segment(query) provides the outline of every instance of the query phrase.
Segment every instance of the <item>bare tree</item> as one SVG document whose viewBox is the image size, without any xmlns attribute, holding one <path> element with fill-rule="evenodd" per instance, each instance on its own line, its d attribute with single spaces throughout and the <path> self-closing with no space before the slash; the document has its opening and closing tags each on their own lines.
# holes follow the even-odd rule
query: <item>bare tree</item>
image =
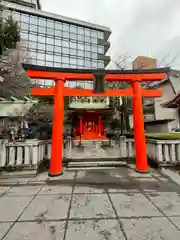
<svg viewBox="0 0 180 240">
<path fill-rule="evenodd" d="M 22 63 L 26 58 L 28 54 L 26 50 L 25 49 L 21 49 L 21 43 L 19 43 L 16 49 L 9 51 L 1 57 L 0 62 L 0 75 L 3 80 L 1 83 L 0 90 L 0 96 L 6 98 L 8 98 L 12 96 L 15 97 L 20 98 L 25 96 L 30 95 L 31 91 L 32 84 L 30 80 L 22 66 Z"/>
</svg>

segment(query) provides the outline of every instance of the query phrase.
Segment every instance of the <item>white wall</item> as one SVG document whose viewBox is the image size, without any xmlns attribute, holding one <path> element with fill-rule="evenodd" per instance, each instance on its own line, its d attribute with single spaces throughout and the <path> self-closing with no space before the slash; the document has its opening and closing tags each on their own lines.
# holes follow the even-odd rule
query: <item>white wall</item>
<svg viewBox="0 0 180 240">
<path fill-rule="evenodd" d="M 171 85 L 168 81 L 160 86 L 160 89 L 162 89 L 162 96 L 158 98 L 155 99 L 154 107 L 155 109 L 155 118 L 156 120 L 169 119 L 175 119 L 174 121 L 170 122 L 169 129 L 170 127 L 169 131 L 173 130 L 172 129 L 172 128 L 176 128 L 179 124 L 179 114 L 178 109 L 164 108 L 161 105 L 161 104 L 170 100 L 174 97 L 175 94 L 174 93 Z"/>
</svg>

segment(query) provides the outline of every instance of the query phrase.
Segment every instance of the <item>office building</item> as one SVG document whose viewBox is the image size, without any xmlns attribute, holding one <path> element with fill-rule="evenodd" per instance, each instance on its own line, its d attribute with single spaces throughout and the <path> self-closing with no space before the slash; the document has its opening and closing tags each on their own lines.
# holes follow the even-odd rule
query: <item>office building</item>
<svg viewBox="0 0 180 240">
<path fill-rule="evenodd" d="M 7 8 L 3 10 L 2 17 L 5 18 L 12 14 L 13 18 L 19 22 L 21 37 L 21 46 L 26 52 L 27 50 L 26 62 L 37 65 L 53 67 L 95 69 L 99 68 L 102 69 L 106 67 L 110 61 L 110 57 L 105 55 L 110 46 L 108 39 L 111 33 L 109 28 L 90 23 L 42 11 L 39 0 L 25 0 L 18 1 L 8 0 L 1 3 Z"/>
</svg>

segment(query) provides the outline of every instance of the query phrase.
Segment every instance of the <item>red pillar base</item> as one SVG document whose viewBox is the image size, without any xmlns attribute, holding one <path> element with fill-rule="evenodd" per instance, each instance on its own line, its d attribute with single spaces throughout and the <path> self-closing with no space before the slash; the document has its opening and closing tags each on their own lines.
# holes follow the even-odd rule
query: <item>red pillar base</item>
<svg viewBox="0 0 180 240">
<path fill-rule="evenodd" d="M 141 170 L 136 169 L 136 172 L 142 174 L 149 174 L 150 172 L 150 170 L 149 169 L 141 171 Z"/>
<path fill-rule="evenodd" d="M 57 173 L 55 174 L 49 173 L 48 176 L 51 177 L 56 177 L 64 175 L 63 174 L 63 172 L 59 173 Z"/>
</svg>

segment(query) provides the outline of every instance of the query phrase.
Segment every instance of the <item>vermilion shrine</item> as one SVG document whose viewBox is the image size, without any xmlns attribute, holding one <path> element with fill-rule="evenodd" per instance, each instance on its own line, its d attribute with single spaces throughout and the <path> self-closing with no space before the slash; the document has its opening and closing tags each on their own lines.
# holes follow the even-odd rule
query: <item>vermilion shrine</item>
<svg viewBox="0 0 180 240">
<path fill-rule="evenodd" d="M 94 74 L 101 74 L 102 70 L 95 70 L 65 69 L 28 65 L 24 65 L 24 67 L 27 71 L 29 77 L 39 79 L 51 79 L 55 81 L 55 86 L 47 88 L 34 88 L 32 91 L 32 95 L 37 96 L 54 96 L 54 116 L 53 125 L 52 148 L 52 153 L 50 163 L 50 176 L 58 176 L 62 174 L 63 137 L 64 111 L 64 96 L 94 96 L 92 97 L 100 96 L 104 97 L 111 96 L 109 97 L 122 96 L 128 96 L 132 97 L 133 107 L 134 135 L 135 143 L 136 165 L 136 170 L 139 172 L 144 173 L 148 172 L 148 166 L 146 150 L 146 144 L 144 130 L 144 122 L 142 101 L 142 97 L 161 97 L 161 90 L 147 90 L 141 87 L 141 82 L 152 81 L 159 81 L 164 79 L 168 69 L 135 70 L 117 71 L 116 70 L 103 72 L 104 78 L 107 82 L 115 82 L 126 81 L 130 83 L 132 86 L 126 89 L 106 90 L 100 93 L 96 93 L 91 89 L 77 89 L 63 86 L 66 81 L 94 81 Z M 90 116 L 79 111 L 80 118 L 79 127 L 79 131 L 88 139 L 94 136 L 92 135 L 99 133 L 102 137 L 106 137 L 100 117 L 102 113 L 95 110 L 96 114 L 91 114 L 91 119 L 94 124 L 88 131 L 88 126 L 86 126 L 87 118 L 90 119 Z M 89 131 L 91 136 L 89 137 Z"/>
</svg>

